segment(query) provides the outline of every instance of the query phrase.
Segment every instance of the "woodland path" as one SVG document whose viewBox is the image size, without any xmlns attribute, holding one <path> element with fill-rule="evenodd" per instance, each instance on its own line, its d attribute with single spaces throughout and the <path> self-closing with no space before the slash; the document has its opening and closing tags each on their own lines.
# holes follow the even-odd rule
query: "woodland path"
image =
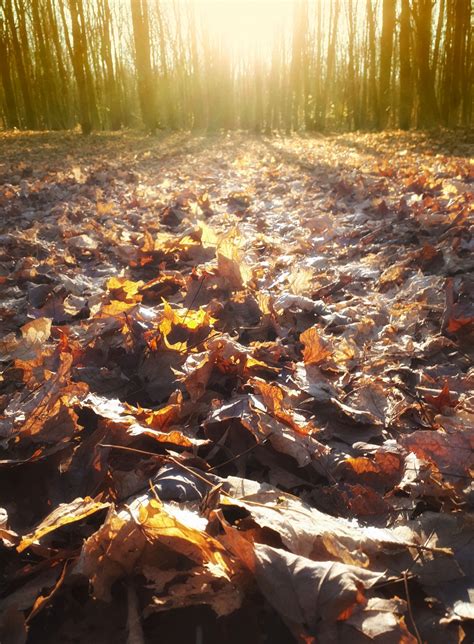
<svg viewBox="0 0 474 644">
<path fill-rule="evenodd" d="M 158 631 L 162 642 L 195 641 L 201 631 L 205 641 L 283 641 L 315 636 L 318 642 L 353 641 L 456 642 L 469 640 L 469 595 L 472 591 L 472 508 L 474 272 L 472 141 L 460 133 L 393 133 L 304 137 L 259 137 L 238 133 L 209 136 L 165 135 L 155 138 L 126 133 L 81 137 L 76 134 L 2 134 L 0 141 L 0 357 L 3 374 L 0 383 L 0 536 L 5 572 L 0 588 L 0 640 L 19 643 L 29 628 L 31 641 L 152 641 Z M 308 589 L 321 584 L 313 599 L 307 604 Z"/>
</svg>

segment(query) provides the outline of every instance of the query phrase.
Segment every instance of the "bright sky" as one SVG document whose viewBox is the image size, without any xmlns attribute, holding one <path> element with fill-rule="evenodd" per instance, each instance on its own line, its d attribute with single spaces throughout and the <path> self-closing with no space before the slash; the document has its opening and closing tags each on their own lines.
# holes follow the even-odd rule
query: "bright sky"
<svg viewBox="0 0 474 644">
<path fill-rule="evenodd" d="M 296 0 L 192 0 L 196 10 L 196 14 L 201 17 L 209 32 L 211 39 L 220 38 L 225 46 L 234 54 L 240 57 L 252 52 L 256 47 L 262 54 L 270 51 L 274 34 L 280 32 L 291 24 Z"/>
</svg>

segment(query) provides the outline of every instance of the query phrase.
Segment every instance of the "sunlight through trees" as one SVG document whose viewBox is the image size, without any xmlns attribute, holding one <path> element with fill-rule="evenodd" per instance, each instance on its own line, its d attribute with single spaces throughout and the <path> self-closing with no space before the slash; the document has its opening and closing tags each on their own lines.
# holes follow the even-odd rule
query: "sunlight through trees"
<svg viewBox="0 0 474 644">
<path fill-rule="evenodd" d="M 243 128 L 253 130 L 282 130 L 373 129 L 469 125 L 472 115 L 472 23 L 471 0 L 239 0 L 0 0 L 0 122 L 4 128 L 63 129 L 80 125 L 83 131 L 145 126 L 151 132 L 159 128 L 196 129 Z"/>
</svg>

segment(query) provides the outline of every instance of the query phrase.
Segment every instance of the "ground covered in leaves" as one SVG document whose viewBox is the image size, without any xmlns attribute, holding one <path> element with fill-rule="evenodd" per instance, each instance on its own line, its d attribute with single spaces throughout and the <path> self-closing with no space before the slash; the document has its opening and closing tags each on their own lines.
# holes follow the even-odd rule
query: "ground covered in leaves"
<svg viewBox="0 0 474 644">
<path fill-rule="evenodd" d="M 446 644 L 473 641 L 473 500 L 474 382 L 473 377 L 474 269 L 472 144 L 463 133 L 350 135 L 315 138 L 257 138 L 244 135 L 142 137 L 134 135 L 3 134 L 0 143 L 0 307 L 1 311 L 0 448 L 0 637 L 2 644 L 30 642 L 243 642 L 442 642 Z"/>
</svg>

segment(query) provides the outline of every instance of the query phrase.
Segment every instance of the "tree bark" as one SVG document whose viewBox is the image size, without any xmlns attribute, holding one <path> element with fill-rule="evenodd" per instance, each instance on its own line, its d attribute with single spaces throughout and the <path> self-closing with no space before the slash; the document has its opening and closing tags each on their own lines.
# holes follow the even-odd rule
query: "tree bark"
<svg viewBox="0 0 474 644">
<path fill-rule="evenodd" d="M 24 57 L 27 53 L 20 43 L 18 36 L 18 32 L 14 17 L 12 2 L 11 0 L 6 0 L 5 5 L 5 14 L 9 27 L 12 46 L 18 79 L 23 99 L 25 117 L 24 121 L 27 129 L 36 129 L 37 121 L 32 99 L 29 80 L 25 66 Z"/>
<path fill-rule="evenodd" d="M 432 71 L 430 64 L 431 34 L 432 10 L 432 0 L 418 0 L 412 4 L 412 8 L 416 27 L 416 45 L 418 76 L 418 97 L 419 101 L 418 110 L 418 127 L 431 127 L 439 122 L 439 110 L 434 87 L 434 83 Z"/>
<path fill-rule="evenodd" d="M 399 127 L 405 130 L 409 129 L 411 124 L 411 117 L 413 102 L 413 83 L 410 44 L 411 19 L 410 12 L 409 0 L 401 0 L 400 27 L 399 41 L 400 55 L 400 78 L 399 111 Z"/>
<path fill-rule="evenodd" d="M 390 83 L 394 36 L 395 28 L 396 0 L 383 0 L 382 31 L 380 45 L 380 61 L 379 84 L 379 111 L 378 126 L 380 130 L 386 127 L 389 117 L 390 103 Z"/>
<path fill-rule="evenodd" d="M 334 74 L 336 58 L 337 29 L 338 25 L 340 8 L 340 4 L 339 0 L 335 0 L 331 5 L 331 27 L 332 27 L 328 44 L 326 67 L 326 75 L 324 92 L 321 103 L 321 109 L 319 127 L 324 130 L 326 124 L 327 110 L 327 100 L 331 93 L 334 83 Z"/>
<path fill-rule="evenodd" d="M 0 19 L 0 75 L 2 83 L 4 96 L 5 105 L 6 127 L 11 128 L 18 127 L 20 123 L 18 116 L 17 107 L 10 68 L 10 59 L 8 45 L 3 23 Z"/>
<path fill-rule="evenodd" d="M 155 94 L 155 88 L 153 82 L 150 54 L 151 50 L 150 43 L 149 24 L 147 0 L 131 0 L 131 6 L 135 52 L 135 59 L 139 100 L 142 115 L 145 126 L 153 133 L 157 130 L 158 123 Z"/>
<path fill-rule="evenodd" d="M 376 42 L 375 19 L 372 0 L 368 0 L 366 5 L 368 28 L 368 43 L 369 61 L 368 65 L 369 69 L 368 74 L 368 101 L 371 114 L 370 124 L 373 126 L 379 123 L 379 105 L 377 89 L 376 66 Z"/>
<path fill-rule="evenodd" d="M 92 131 L 91 100 L 88 90 L 88 86 L 84 66 L 86 64 L 84 46 L 84 37 L 79 19 L 79 3 L 83 0 L 69 0 L 69 5 L 71 17 L 73 42 L 72 56 L 72 60 L 78 91 L 78 97 L 81 131 L 87 135 Z"/>
</svg>

